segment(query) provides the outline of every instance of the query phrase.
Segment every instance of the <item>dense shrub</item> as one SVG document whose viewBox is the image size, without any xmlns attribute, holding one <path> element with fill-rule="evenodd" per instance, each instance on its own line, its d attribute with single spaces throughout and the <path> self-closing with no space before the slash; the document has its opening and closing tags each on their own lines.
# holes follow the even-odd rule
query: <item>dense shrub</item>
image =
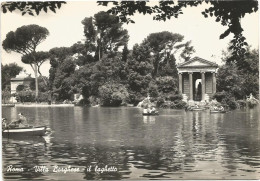
<svg viewBox="0 0 260 181">
<path fill-rule="evenodd" d="M 213 95 L 213 99 L 215 99 L 219 102 L 223 102 L 221 101 L 227 96 L 227 92 L 223 91 L 221 92 L 217 92 Z"/>
<path fill-rule="evenodd" d="M 150 96 L 153 97 L 157 97 L 159 95 L 158 90 L 158 86 L 156 84 L 152 83 L 151 84 L 150 82 L 148 91 Z"/>
<path fill-rule="evenodd" d="M 38 101 L 41 102 L 47 102 L 48 100 L 48 92 L 39 92 L 38 97 Z"/>
<path fill-rule="evenodd" d="M 246 107 L 246 101 L 242 100 L 238 100 L 237 102 L 240 108 Z"/>
<path fill-rule="evenodd" d="M 187 107 L 187 103 L 183 101 L 179 101 L 175 103 L 175 108 L 178 109 L 182 109 Z"/>
<path fill-rule="evenodd" d="M 23 102 L 21 103 L 26 102 L 35 102 L 35 92 L 33 91 L 26 90 L 28 91 L 23 90 L 19 92 L 17 92 L 16 97 L 16 98 L 18 102 Z"/>
<path fill-rule="evenodd" d="M 158 87 L 158 91 L 161 93 L 165 93 L 176 92 L 178 90 L 177 87 L 177 80 L 170 76 L 162 76 L 164 77 L 160 77 L 156 78 L 156 83 Z"/>
<path fill-rule="evenodd" d="M 161 106 L 165 101 L 163 97 L 158 97 L 157 100 L 157 107 L 161 107 Z"/>
<path fill-rule="evenodd" d="M 184 97 L 180 94 L 171 94 L 169 97 L 170 101 L 174 101 L 173 102 L 182 100 L 183 98 Z"/>
<path fill-rule="evenodd" d="M 127 90 L 124 85 L 120 84 L 112 83 L 107 83 L 99 88 L 99 93 L 100 101 L 102 106 L 120 106 L 122 102 L 126 101 L 127 98 L 129 94 L 128 94 Z"/>
</svg>

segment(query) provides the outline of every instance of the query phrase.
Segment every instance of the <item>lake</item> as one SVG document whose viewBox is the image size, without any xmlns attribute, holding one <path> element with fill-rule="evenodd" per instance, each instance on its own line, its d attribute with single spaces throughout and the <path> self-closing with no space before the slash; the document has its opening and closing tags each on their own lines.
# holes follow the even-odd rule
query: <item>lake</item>
<svg viewBox="0 0 260 181">
<path fill-rule="evenodd" d="M 259 107 L 254 109 L 237 110 L 224 114 L 210 114 L 208 110 L 199 112 L 191 111 L 162 109 L 159 116 L 142 116 L 142 110 L 138 108 L 128 108 L 124 107 L 116 108 L 56 107 L 29 108 L 25 107 L 15 107 L 11 108 L 2 108 L 2 116 L 9 120 L 16 119 L 19 112 L 24 113 L 31 125 L 46 125 L 52 130 L 51 134 L 42 138 L 21 138 L 13 139 L 3 138 L 2 150 L 3 158 L 3 177 L 7 179 L 28 180 L 65 180 L 122 179 L 232 179 L 260 179 L 260 130 Z M 7 171 L 10 166 L 18 170 Z M 64 173 L 65 169 L 69 172 Z"/>
</svg>

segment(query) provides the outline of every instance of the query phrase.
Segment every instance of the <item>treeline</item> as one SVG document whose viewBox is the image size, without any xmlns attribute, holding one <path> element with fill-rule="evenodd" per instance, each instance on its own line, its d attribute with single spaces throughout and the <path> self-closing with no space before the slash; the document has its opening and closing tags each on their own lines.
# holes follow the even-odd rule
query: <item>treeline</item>
<svg viewBox="0 0 260 181">
<path fill-rule="evenodd" d="M 184 36 L 165 31 L 157 33 L 153 33 L 143 40 L 141 44 L 135 44 L 130 51 L 127 45 L 129 37 L 127 30 L 123 29 L 122 25 L 116 16 L 108 14 L 104 12 L 99 12 L 93 17 L 85 18 L 82 22 L 86 39 L 84 43 L 79 42 L 69 47 L 54 48 L 49 51 L 51 64 L 49 80 L 49 88 L 53 94 L 53 99 L 59 101 L 72 99 L 74 93 L 81 93 L 84 98 L 84 104 L 100 104 L 104 106 L 117 106 L 127 103 L 135 105 L 149 95 L 155 99 L 167 99 L 171 96 L 178 94 L 178 86 L 176 63 L 176 52 L 185 60 L 189 59 L 194 50 L 189 41 L 184 43 Z"/>
<path fill-rule="evenodd" d="M 19 86 L 17 89 L 17 99 L 22 102 L 44 101 L 61 102 L 70 102 L 74 100 L 74 94 L 82 94 L 84 99 L 78 104 L 85 105 L 94 105 L 99 104 L 103 106 L 117 106 L 127 104 L 137 104 L 149 95 L 154 102 L 159 106 L 173 108 L 182 108 L 187 105 L 182 101 L 182 96 L 178 91 L 178 78 L 176 66 L 176 59 L 180 58 L 184 61 L 189 60 L 191 56 L 195 51 L 190 41 L 185 42 L 182 35 L 165 31 L 151 34 L 146 37 L 140 44 L 136 44 L 129 49 L 128 44 L 129 36 L 127 31 L 119 21 L 118 17 L 104 12 L 100 12 L 91 17 L 85 18 L 82 22 L 84 29 L 85 41 L 76 43 L 69 47 L 58 47 L 50 49 L 48 52 L 36 52 L 36 47 L 39 43 L 45 40 L 49 33 L 47 29 L 36 25 L 30 25 L 19 28 L 14 32 L 9 32 L 3 43 L 3 48 L 7 51 L 14 51 L 22 54 L 22 62 L 31 66 L 34 71 L 36 77 L 41 77 L 29 86 Z M 234 58 L 232 47 L 223 56 L 224 65 L 219 68 L 217 75 L 217 92 L 214 96 L 218 101 L 232 108 L 239 107 L 251 92 L 258 99 L 259 85 L 259 66 L 258 51 L 247 49 L 244 56 Z M 7 67 L 2 65 L 2 89 L 5 94 L 11 88 L 5 85 L 10 85 L 10 77 L 15 77 L 22 69 L 18 67 L 13 68 Z M 40 70 L 41 64 L 49 59 L 51 67 L 49 71 L 49 78 L 42 76 Z M 9 73 L 9 68 L 16 73 Z M 21 34 L 26 34 L 29 36 L 17 36 Z"/>
<path fill-rule="evenodd" d="M 249 96 L 251 94 L 257 99 L 259 100 L 259 50 L 252 50 L 248 47 L 245 51 L 248 52 L 242 57 L 234 59 L 230 52 L 224 52 L 223 60 L 225 64 L 219 68 L 217 75 L 217 93 L 212 97 L 217 99 L 217 101 L 233 109 L 246 106 L 246 100 Z"/>
</svg>

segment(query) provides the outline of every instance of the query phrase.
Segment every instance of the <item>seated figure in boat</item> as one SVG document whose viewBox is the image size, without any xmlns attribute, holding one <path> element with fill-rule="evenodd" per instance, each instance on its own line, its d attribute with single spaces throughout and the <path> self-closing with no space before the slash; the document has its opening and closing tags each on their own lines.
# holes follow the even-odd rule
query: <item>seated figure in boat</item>
<svg viewBox="0 0 260 181">
<path fill-rule="evenodd" d="M 27 118 L 21 113 L 18 114 L 19 117 L 17 121 L 14 121 L 9 124 L 11 125 L 15 125 L 15 127 L 28 127 L 28 125 Z"/>
<path fill-rule="evenodd" d="M 2 129 L 6 128 L 7 126 L 7 119 L 6 118 L 2 118 Z"/>
<path fill-rule="evenodd" d="M 153 105 L 151 111 L 150 109 L 151 112 L 149 113 L 156 113 L 156 110 L 154 106 Z"/>
<path fill-rule="evenodd" d="M 143 110 L 143 113 L 146 114 L 148 113 L 148 106 L 146 105 Z"/>
</svg>

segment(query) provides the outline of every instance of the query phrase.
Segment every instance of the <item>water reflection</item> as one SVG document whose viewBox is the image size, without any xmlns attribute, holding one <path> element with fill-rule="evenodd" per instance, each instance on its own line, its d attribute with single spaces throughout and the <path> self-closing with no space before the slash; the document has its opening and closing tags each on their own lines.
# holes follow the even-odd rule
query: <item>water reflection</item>
<svg viewBox="0 0 260 181">
<path fill-rule="evenodd" d="M 81 173 L 58 174 L 53 172 L 45 173 L 26 172 L 20 173 L 8 173 L 4 171 L 4 178 L 9 179 L 13 178 L 65 180 L 104 179 L 226 179 L 259 179 L 260 167 L 260 156 L 259 115 L 258 110 L 239 110 L 225 114 L 211 114 L 207 111 L 189 112 L 174 110 L 161 110 L 159 116 L 141 116 L 142 110 L 135 108 L 94 108 L 73 107 L 68 108 L 13 108 L 3 109 L 3 116 L 14 120 L 18 112 L 23 112 L 30 117 L 31 121 L 38 125 L 49 125 L 54 132 L 43 140 L 3 140 L 3 156 L 4 170 L 10 163 L 29 169 L 36 165 L 45 165 L 50 167 L 54 165 L 65 166 L 69 165 L 81 168 Z M 118 172 L 109 172 L 99 173 L 94 171 L 94 166 L 103 167 L 107 165 L 116 167 Z M 88 166 L 92 166 L 92 171 L 87 170 Z"/>
</svg>

